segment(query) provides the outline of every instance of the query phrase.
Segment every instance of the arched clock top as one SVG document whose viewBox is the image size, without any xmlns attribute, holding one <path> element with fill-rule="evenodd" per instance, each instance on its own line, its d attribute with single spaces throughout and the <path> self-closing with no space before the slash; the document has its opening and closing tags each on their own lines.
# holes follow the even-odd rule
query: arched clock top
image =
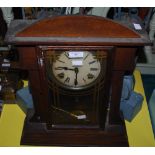
<svg viewBox="0 0 155 155">
<path fill-rule="evenodd" d="M 134 45 L 139 46 L 143 45 L 150 44 L 150 42 L 146 33 L 143 29 L 137 32 L 134 28 L 133 22 L 129 27 L 113 20 L 106 18 L 94 16 L 66 15 L 68 16 L 58 16 L 47 18 L 40 20 L 16 20 L 11 23 L 10 28 L 6 36 L 5 41 L 8 42 L 18 44 L 45 44 L 49 43 L 53 45 L 68 44 L 85 45 L 89 44 L 98 45 L 107 45 L 132 46 Z"/>
<path fill-rule="evenodd" d="M 128 28 L 120 24 L 109 19 L 100 17 L 92 16 L 56 16 L 58 17 L 49 18 L 38 21 L 15 35 L 18 37 L 93 37 L 120 38 L 140 38 L 140 35 Z"/>
</svg>

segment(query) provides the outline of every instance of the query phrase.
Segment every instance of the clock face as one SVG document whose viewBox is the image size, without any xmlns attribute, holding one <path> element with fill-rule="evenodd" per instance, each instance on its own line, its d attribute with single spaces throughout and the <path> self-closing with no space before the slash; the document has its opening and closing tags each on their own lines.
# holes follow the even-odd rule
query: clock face
<svg viewBox="0 0 155 155">
<path fill-rule="evenodd" d="M 76 89 L 80 89 L 92 86 L 92 85 L 99 77 L 101 70 L 101 66 L 100 62 L 93 53 L 94 52 L 82 51 L 65 51 L 67 52 L 62 52 L 62 53 L 58 55 L 53 63 L 52 68 L 52 73 L 53 75 L 55 80 L 60 84 L 66 88 Z"/>
</svg>

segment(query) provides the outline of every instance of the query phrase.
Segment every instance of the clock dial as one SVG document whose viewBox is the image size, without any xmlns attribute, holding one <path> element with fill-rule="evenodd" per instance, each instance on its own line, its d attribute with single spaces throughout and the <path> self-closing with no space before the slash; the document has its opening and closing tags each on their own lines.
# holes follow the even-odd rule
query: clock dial
<svg viewBox="0 0 155 155">
<path fill-rule="evenodd" d="M 61 87 L 62 86 L 69 88 L 82 88 L 91 86 L 92 83 L 99 77 L 101 70 L 101 66 L 100 62 L 92 52 L 84 51 L 65 51 L 67 52 L 62 52 L 53 63 L 52 70 L 54 76 L 58 83 L 61 83 Z"/>
</svg>

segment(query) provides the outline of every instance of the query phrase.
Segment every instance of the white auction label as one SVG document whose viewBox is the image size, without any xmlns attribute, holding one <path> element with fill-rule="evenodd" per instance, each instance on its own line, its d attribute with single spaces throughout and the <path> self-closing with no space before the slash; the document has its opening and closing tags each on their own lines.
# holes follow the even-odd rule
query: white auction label
<svg viewBox="0 0 155 155">
<path fill-rule="evenodd" d="M 83 65 L 83 61 L 81 60 L 72 60 L 72 65 L 75 66 L 82 66 Z"/>
<path fill-rule="evenodd" d="M 76 117 L 78 118 L 76 119 L 86 119 L 86 115 L 80 115 Z"/>
<path fill-rule="evenodd" d="M 69 52 L 69 58 L 83 58 L 84 54 L 84 52 Z"/>
<path fill-rule="evenodd" d="M 8 59 L 4 59 L 3 62 L 7 63 L 10 62 Z"/>
<path fill-rule="evenodd" d="M 2 67 L 10 67 L 10 63 L 4 63 L 3 62 Z"/>
<path fill-rule="evenodd" d="M 135 29 L 138 30 L 142 30 L 142 28 L 140 24 L 133 23 Z"/>
</svg>

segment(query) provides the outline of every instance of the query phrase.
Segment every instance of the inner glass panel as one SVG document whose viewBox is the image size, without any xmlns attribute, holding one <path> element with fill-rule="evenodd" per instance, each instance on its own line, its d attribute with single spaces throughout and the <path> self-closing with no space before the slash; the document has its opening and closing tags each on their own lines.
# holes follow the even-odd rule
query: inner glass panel
<svg viewBox="0 0 155 155">
<path fill-rule="evenodd" d="M 99 111 L 98 109 L 99 105 L 104 103 L 103 99 L 104 89 L 104 83 L 106 72 L 107 64 L 106 66 L 107 60 L 107 53 L 104 51 L 80 51 L 82 50 L 75 51 L 72 50 L 68 51 L 48 51 L 45 58 L 46 62 L 46 67 L 47 75 L 49 79 L 48 81 L 50 90 L 49 95 L 50 99 L 51 115 L 51 123 L 53 127 L 59 125 L 65 125 L 73 126 L 71 125 L 82 126 L 91 126 L 98 125 L 98 120 Z"/>
</svg>

